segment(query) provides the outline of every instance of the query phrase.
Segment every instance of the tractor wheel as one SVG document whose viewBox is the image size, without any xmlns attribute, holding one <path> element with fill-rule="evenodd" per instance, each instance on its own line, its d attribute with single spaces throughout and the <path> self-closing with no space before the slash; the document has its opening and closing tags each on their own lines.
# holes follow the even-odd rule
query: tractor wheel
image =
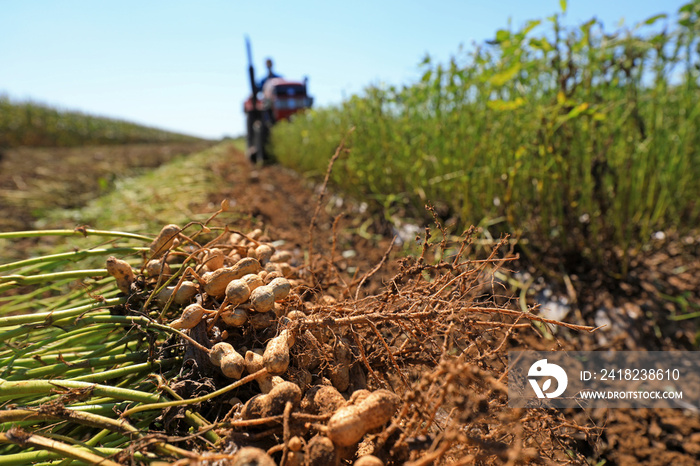
<svg viewBox="0 0 700 466">
<path fill-rule="evenodd" d="M 257 160 L 258 156 L 257 152 L 258 150 L 257 137 L 258 132 L 255 128 L 260 126 L 261 122 L 253 117 L 248 113 L 246 122 L 247 124 L 246 151 L 246 156 L 251 163 L 255 164 Z"/>
<path fill-rule="evenodd" d="M 260 121 L 256 121 L 254 124 L 254 131 L 253 152 L 251 160 L 254 164 L 261 165 L 265 162 L 265 155 L 266 133 L 267 133 L 265 125 Z"/>
</svg>

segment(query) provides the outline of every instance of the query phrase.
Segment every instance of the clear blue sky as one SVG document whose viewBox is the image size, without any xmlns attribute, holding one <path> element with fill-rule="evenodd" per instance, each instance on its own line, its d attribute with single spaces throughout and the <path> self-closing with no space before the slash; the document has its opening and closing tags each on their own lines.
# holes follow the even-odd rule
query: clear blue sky
<svg viewBox="0 0 700 466">
<path fill-rule="evenodd" d="M 243 134 L 244 126 L 242 103 L 248 91 L 244 35 L 250 35 L 257 74 L 261 76 L 265 57 L 273 57 L 276 71 L 295 80 L 308 74 L 310 91 L 319 107 L 333 104 L 371 84 L 408 84 L 418 77 L 418 64 L 426 53 L 443 62 L 458 51 L 460 43 L 468 50 L 473 44 L 494 37 L 497 29 L 522 26 L 528 19 L 540 19 L 560 11 L 559 0 L 403 1 L 361 0 L 336 2 L 324 1 L 124 0 L 0 0 L 0 93 L 16 100 L 31 100 L 73 110 L 122 119 L 209 138 Z M 575 25 L 596 16 L 611 30 L 622 18 L 628 26 L 661 12 L 674 15 L 685 0 L 569 0 L 564 22 Z"/>
</svg>

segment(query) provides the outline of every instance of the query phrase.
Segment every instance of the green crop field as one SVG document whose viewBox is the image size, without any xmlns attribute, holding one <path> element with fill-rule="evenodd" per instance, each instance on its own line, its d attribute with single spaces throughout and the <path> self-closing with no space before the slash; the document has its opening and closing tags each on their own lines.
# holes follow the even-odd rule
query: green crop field
<svg viewBox="0 0 700 466">
<path fill-rule="evenodd" d="M 16 102 L 5 96 L 0 95 L 0 147 L 36 146 L 55 147 L 70 147 L 86 145 L 94 145 L 169 142 L 190 142 L 200 140 L 197 138 L 119 120 L 94 116 L 72 111 L 62 111 L 52 107 L 32 102 Z"/>
<path fill-rule="evenodd" d="M 345 142 L 349 152 L 338 160 L 331 178 L 341 189 L 369 202 L 389 218 L 396 214 L 426 219 L 425 203 L 431 203 L 460 230 L 473 224 L 490 228 L 493 234 L 508 233 L 521 240 L 522 250 L 549 249 L 603 263 L 613 260 L 613 272 L 625 274 L 631 253 L 644 245 L 656 231 L 685 231 L 697 225 L 700 187 L 698 49 L 700 3 L 694 1 L 681 8 L 677 22 L 661 14 L 633 27 L 607 32 L 595 18 L 575 28 L 563 27 L 560 15 L 528 23 L 521 30 L 499 30 L 493 40 L 456 54 L 448 63 L 436 63 L 427 55 L 422 64 L 422 79 L 404 86 L 373 86 L 335 107 L 312 111 L 274 129 L 273 148 L 279 161 L 313 175 L 323 175 L 337 144 L 355 127 Z M 665 29 L 658 26 L 663 20 L 670 24 Z"/>
</svg>

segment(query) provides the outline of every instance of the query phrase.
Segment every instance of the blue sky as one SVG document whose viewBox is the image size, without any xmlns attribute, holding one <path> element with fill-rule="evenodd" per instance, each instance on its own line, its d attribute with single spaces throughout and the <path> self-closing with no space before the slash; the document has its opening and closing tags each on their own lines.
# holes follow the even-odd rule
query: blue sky
<svg viewBox="0 0 700 466">
<path fill-rule="evenodd" d="M 494 37 L 497 29 L 522 26 L 528 19 L 540 19 L 560 11 L 560 0 L 402 1 L 361 0 L 337 2 L 304 0 L 296 1 L 240 1 L 209 0 L 189 1 L 167 0 L 0 0 L 0 93 L 16 100 L 31 100 L 63 108 L 132 121 L 171 130 L 211 138 L 244 133 L 242 103 L 248 91 L 244 35 L 250 35 L 257 75 L 262 73 L 266 56 L 274 58 L 276 71 L 288 78 L 309 77 L 309 88 L 318 106 L 332 105 L 372 84 L 407 84 L 418 78 L 418 64 L 427 52 L 440 62 L 457 53 L 461 43 L 468 51 L 472 45 Z M 597 16 L 611 31 L 622 18 L 628 26 L 659 13 L 675 14 L 685 0 L 569 0 L 564 22 L 575 25 Z"/>
</svg>

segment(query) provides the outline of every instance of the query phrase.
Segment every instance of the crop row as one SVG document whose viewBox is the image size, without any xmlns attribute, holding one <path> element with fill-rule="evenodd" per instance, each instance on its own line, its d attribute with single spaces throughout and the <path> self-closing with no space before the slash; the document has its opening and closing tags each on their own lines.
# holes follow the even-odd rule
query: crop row
<svg viewBox="0 0 700 466">
<path fill-rule="evenodd" d="M 338 187 L 366 201 L 390 218 L 397 213 L 421 218 L 427 215 L 423 205 L 433 202 L 440 214 L 455 221 L 458 228 L 480 225 L 528 239 L 532 248 L 551 248 L 596 260 L 613 255 L 618 259 L 616 272 L 625 272 L 629 252 L 645 244 L 656 230 L 683 230 L 692 227 L 700 212 L 697 195 L 700 191 L 700 92 L 698 88 L 698 41 L 700 1 L 682 6 L 677 21 L 656 32 L 658 21 L 671 21 L 662 14 L 638 25 L 609 33 L 595 18 L 575 28 L 564 27 L 558 14 L 541 21 L 531 21 L 519 31 L 498 30 L 495 39 L 458 54 L 446 64 L 434 63 L 428 55 L 422 63 L 423 74 L 419 82 L 402 86 L 373 86 L 337 106 L 315 110 L 274 128 L 272 145 L 280 162 L 322 176 L 335 149 L 346 134 L 348 153 L 338 160 L 331 177 Z"/>
<path fill-rule="evenodd" d="M 15 102 L 6 96 L 0 95 L 0 147 L 35 146 L 58 147 L 69 147 L 90 144 L 111 144 L 196 141 L 197 138 L 114 119 L 93 116 L 78 112 L 63 111 L 44 105 L 31 102 Z"/>
</svg>

